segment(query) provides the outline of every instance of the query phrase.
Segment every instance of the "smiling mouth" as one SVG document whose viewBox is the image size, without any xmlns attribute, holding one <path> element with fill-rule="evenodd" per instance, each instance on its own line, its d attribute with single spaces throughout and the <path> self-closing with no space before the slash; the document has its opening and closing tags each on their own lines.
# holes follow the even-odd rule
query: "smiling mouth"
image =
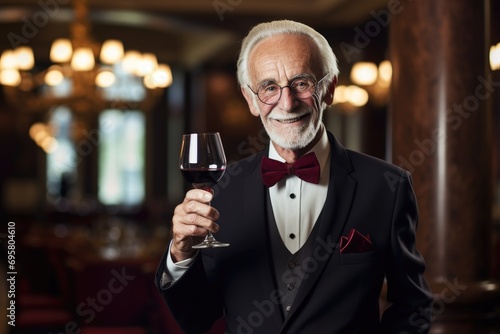
<svg viewBox="0 0 500 334">
<path fill-rule="evenodd" d="M 273 119 L 281 123 L 287 124 L 296 122 L 310 115 L 308 113 L 294 118 L 286 119 Z"/>
</svg>

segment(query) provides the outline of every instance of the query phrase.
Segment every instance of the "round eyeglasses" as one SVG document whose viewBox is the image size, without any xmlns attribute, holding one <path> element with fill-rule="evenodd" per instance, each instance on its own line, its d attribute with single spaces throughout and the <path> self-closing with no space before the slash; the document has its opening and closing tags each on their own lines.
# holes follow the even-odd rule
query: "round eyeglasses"
<svg viewBox="0 0 500 334">
<path fill-rule="evenodd" d="M 273 105 L 278 103 L 281 97 L 283 89 L 288 87 L 293 95 L 295 97 L 299 99 L 307 99 L 314 95 L 317 85 L 327 77 L 328 73 L 316 83 L 311 78 L 305 77 L 299 77 L 292 80 L 289 85 L 285 86 L 281 86 L 275 83 L 271 83 L 263 85 L 258 88 L 257 92 L 253 91 L 251 87 L 247 85 L 252 92 L 257 95 L 258 99 L 263 103 L 269 105 Z"/>
</svg>

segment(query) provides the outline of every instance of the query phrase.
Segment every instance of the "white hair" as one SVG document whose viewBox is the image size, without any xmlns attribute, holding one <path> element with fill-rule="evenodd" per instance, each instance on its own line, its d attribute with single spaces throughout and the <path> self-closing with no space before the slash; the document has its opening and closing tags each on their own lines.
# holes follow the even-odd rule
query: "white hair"
<svg viewBox="0 0 500 334">
<path fill-rule="evenodd" d="M 247 85 L 251 85 L 248 60 L 251 52 L 256 45 L 261 41 L 270 37 L 281 34 L 299 34 L 307 36 L 314 42 L 318 49 L 320 59 L 322 63 L 323 74 L 328 74 L 322 83 L 322 87 L 326 87 L 333 77 L 337 77 L 339 72 L 337 63 L 337 59 L 327 40 L 322 35 L 312 28 L 304 24 L 289 20 L 278 20 L 259 24 L 252 28 L 248 34 L 243 40 L 237 63 L 237 76 L 240 86 L 246 89 Z"/>
</svg>

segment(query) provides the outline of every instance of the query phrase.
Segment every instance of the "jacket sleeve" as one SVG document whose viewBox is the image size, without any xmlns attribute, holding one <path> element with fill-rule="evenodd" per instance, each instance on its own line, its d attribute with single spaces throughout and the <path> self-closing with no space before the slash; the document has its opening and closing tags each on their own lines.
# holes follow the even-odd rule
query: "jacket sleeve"
<svg viewBox="0 0 500 334">
<path fill-rule="evenodd" d="M 166 264 L 167 251 L 163 257 L 156 272 L 155 283 L 159 291 L 177 322 L 186 334 L 195 333 L 200 333 L 208 331 L 212 326 L 222 315 L 222 305 L 221 294 L 218 288 L 208 281 L 204 266 L 204 262 L 211 261 L 210 255 L 197 256 L 188 270 L 179 279 L 174 282 L 168 282 L 162 285 L 162 276 L 164 275 Z M 208 253 L 204 249 L 201 253 Z"/>
<path fill-rule="evenodd" d="M 384 313 L 382 317 L 382 333 L 428 333 L 430 328 L 431 308 L 433 297 L 424 279 L 423 275 L 425 268 L 425 263 L 423 258 L 416 248 L 416 230 L 418 222 L 418 212 L 416 198 L 412 186 L 411 175 L 405 171 L 401 171 L 400 179 L 394 191 L 396 192 L 391 231 L 391 250 L 386 270 L 387 300 L 391 305 Z"/>
</svg>

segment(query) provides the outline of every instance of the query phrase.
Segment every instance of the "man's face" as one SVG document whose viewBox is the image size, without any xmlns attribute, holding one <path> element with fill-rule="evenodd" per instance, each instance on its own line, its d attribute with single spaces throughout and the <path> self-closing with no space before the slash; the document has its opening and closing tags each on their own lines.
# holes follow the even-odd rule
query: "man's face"
<svg viewBox="0 0 500 334">
<path fill-rule="evenodd" d="M 271 37 L 259 42 L 250 54 L 249 63 L 249 71 L 252 91 L 257 92 L 261 87 L 271 83 L 275 83 L 282 87 L 287 86 L 295 79 L 300 77 L 313 78 L 315 83 L 327 73 L 322 73 L 319 58 L 316 51 L 316 46 L 308 37 L 300 35 L 285 34 Z M 315 139 L 320 127 L 323 111 L 323 105 L 317 91 L 308 99 L 299 99 L 292 94 L 290 88 L 283 88 L 280 99 L 276 104 L 268 105 L 258 100 L 254 103 L 252 93 L 243 89 L 243 93 L 250 107 L 252 114 L 261 118 L 264 127 L 273 142 L 284 149 L 297 150 L 305 147 Z"/>
</svg>

